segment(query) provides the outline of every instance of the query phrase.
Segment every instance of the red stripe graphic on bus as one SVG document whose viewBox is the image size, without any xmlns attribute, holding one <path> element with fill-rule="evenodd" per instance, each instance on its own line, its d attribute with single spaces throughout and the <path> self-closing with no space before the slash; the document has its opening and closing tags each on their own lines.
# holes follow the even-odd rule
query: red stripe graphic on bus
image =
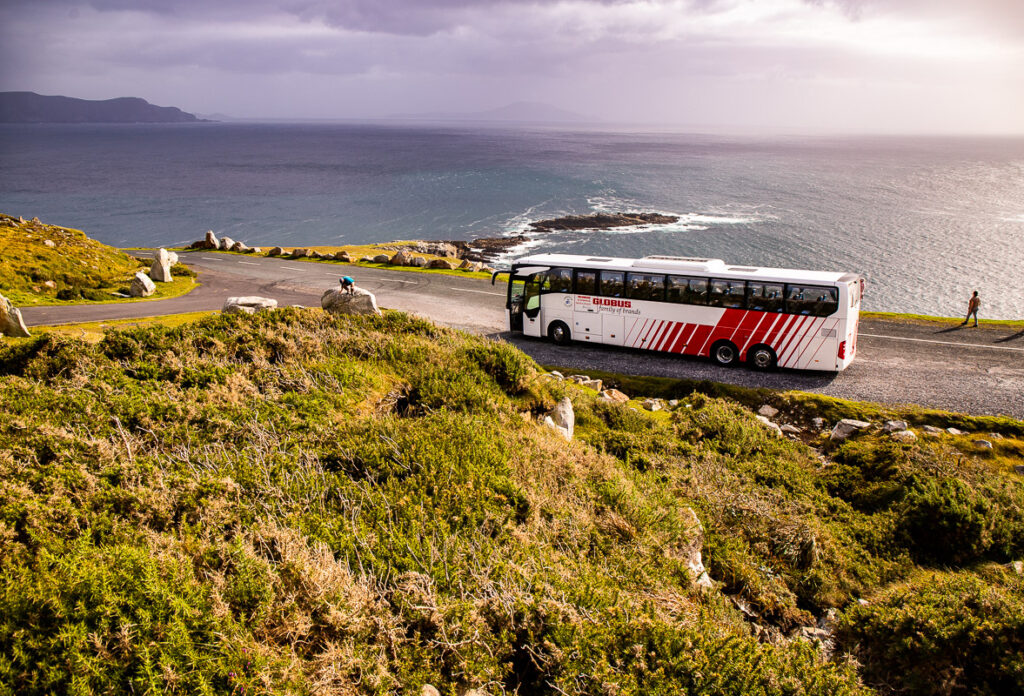
<svg viewBox="0 0 1024 696">
<path fill-rule="evenodd" d="M 744 311 L 743 315 L 730 339 L 738 348 L 746 345 L 744 337 L 750 335 L 757 327 L 763 318 L 763 312 Z"/>
<path fill-rule="evenodd" d="M 683 324 L 683 328 L 680 332 L 676 340 L 671 349 L 671 352 L 680 353 L 684 352 L 685 349 L 689 342 L 690 336 L 691 338 L 700 324 Z"/>
<path fill-rule="evenodd" d="M 673 322 L 671 327 L 658 347 L 657 349 L 665 352 L 669 351 L 674 344 L 678 336 L 684 328 L 685 324 L 681 322 Z"/>
<path fill-rule="evenodd" d="M 678 331 L 680 327 L 680 322 L 668 322 L 668 324 L 665 329 L 659 337 L 655 346 L 654 347 L 656 350 L 663 351 L 666 344 L 668 344 L 670 340 Z"/>
<path fill-rule="evenodd" d="M 666 320 L 664 324 L 654 337 L 649 347 L 652 350 L 659 351 L 665 339 L 675 328 L 676 322 Z"/>
<path fill-rule="evenodd" d="M 780 346 L 777 352 L 778 362 L 781 366 L 784 362 L 783 357 L 790 346 L 803 328 L 809 318 L 805 316 L 798 316 L 787 329 L 787 331 L 780 336 Z"/>
<path fill-rule="evenodd" d="M 663 350 L 670 352 L 677 352 L 675 349 L 681 337 L 686 331 L 688 325 L 684 322 L 677 322 L 676 327 L 672 334 L 665 343 Z"/>
<path fill-rule="evenodd" d="M 810 317 L 803 317 L 804 320 L 793 333 L 795 340 L 791 340 L 784 349 L 785 357 L 779 361 L 785 366 L 794 364 L 793 358 L 799 354 L 799 350 L 808 336 L 812 334 L 817 324 L 817 319 Z"/>
</svg>

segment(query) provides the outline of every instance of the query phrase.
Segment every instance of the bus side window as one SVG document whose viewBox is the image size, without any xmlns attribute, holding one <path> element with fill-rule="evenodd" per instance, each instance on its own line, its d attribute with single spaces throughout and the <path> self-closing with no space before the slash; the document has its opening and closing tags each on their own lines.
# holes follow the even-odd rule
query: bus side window
<svg viewBox="0 0 1024 696">
<path fill-rule="evenodd" d="M 593 295 L 597 295 L 597 271 L 577 270 L 575 280 L 575 294 Z"/>
<path fill-rule="evenodd" d="M 669 275 L 666 279 L 666 301 L 674 303 L 707 305 L 707 280 L 703 278 L 697 278 Z"/>
<path fill-rule="evenodd" d="M 818 316 L 828 316 L 838 311 L 838 290 L 833 287 L 787 285 L 786 312 L 794 314 Z"/>
<path fill-rule="evenodd" d="M 600 271 L 600 295 L 607 297 L 622 297 L 624 285 L 624 273 L 616 271 Z"/>
<path fill-rule="evenodd" d="M 713 306 L 731 308 L 740 308 L 744 307 L 745 299 L 745 281 L 735 281 L 712 279 L 711 284 L 709 305 Z"/>
<path fill-rule="evenodd" d="M 541 287 L 542 293 L 568 293 L 572 292 L 572 270 L 567 268 L 551 268 L 544 275 L 544 280 Z"/>
<path fill-rule="evenodd" d="M 782 311 L 783 305 L 784 287 L 780 284 L 773 284 L 750 282 L 748 284 L 748 309 L 761 311 L 778 312 Z"/>
<path fill-rule="evenodd" d="M 636 273 L 630 273 L 627 275 L 626 286 L 627 296 L 634 299 L 645 300 L 662 301 L 665 295 L 664 290 L 665 287 L 664 276 L 659 275 Z"/>
</svg>

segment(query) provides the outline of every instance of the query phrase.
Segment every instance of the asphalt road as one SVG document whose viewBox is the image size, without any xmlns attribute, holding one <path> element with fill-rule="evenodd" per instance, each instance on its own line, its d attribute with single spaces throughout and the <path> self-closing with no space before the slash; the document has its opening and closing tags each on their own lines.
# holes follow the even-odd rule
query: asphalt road
<svg viewBox="0 0 1024 696">
<path fill-rule="evenodd" d="M 202 286 L 185 297 L 159 301 L 118 304 L 23 308 L 22 313 L 29 325 L 109 320 L 219 309 L 228 295 L 256 295 L 275 298 L 283 305 L 319 306 L 321 292 L 337 285 L 340 275 L 352 275 L 358 285 L 376 294 L 379 306 L 420 314 L 445 325 L 508 340 L 544 364 L 629 374 L 716 381 L 740 385 L 811 391 L 838 397 L 892 404 L 906 403 L 970 413 L 1024 417 L 1024 332 L 993 328 L 938 328 L 932 325 L 872 320 L 861 321 L 857 360 L 839 374 L 782 370 L 764 374 L 741 368 L 721 368 L 705 360 L 593 345 L 555 346 L 547 341 L 504 334 L 504 286 L 450 275 L 416 273 L 205 252 L 186 252 L 181 259 L 199 272 Z"/>
</svg>

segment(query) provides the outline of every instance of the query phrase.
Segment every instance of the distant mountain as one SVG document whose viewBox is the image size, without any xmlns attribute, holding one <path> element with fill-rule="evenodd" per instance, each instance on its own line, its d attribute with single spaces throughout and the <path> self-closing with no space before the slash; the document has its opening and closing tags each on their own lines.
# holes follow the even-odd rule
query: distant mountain
<svg viewBox="0 0 1024 696">
<path fill-rule="evenodd" d="M 395 116 L 396 118 L 420 120 L 481 121 L 500 122 L 537 123 L 593 123 L 594 119 L 581 114 L 540 102 L 516 102 L 498 108 L 475 112 L 440 112 L 405 114 Z"/>
<path fill-rule="evenodd" d="M 196 116 L 174 107 L 162 107 L 153 105 L 141 98 L 127 97 L 95 101 L 59 96 L 45 96 L 30 92 L 0 92 L 0 123 L 180 123 L 201 121 Z"/>
</svg>

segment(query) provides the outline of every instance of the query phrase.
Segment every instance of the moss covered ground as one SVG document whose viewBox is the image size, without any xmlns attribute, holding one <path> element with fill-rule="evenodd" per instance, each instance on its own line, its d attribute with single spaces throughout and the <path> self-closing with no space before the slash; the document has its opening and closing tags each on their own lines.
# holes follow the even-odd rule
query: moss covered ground
<svg viewBox="0 0 1024 696">
<path fill-rule="evenodd" d="M 156 283 L 156 293 L 148 298 L 117 297 L 116 292 L 126 296 L 133 275 L 139 270 L 148 271 L 153 260 L 137 258 L 89 238 L 81 231 L 0 214 L 0 293 L 17 306 L 31 306 L 159 300 L 184 295 L 196 287 L 195 274 L 180 263 L 172 268 L 173 282 Z"/>
<path fill-rule="evenodd" d="M 427 683 L 452 696 L 474 689 L 486 694 L 948 694 L 1020 692 L 1024 684 L 1024 586 L 1010 562 L 1024 557 L 1024 489 L 1016 471 L 946 435 L 903 445 L 872 429 L 843 443 L 775 438 L 748 408 L 773 397 L 791 422 L 804 422 L 826 407 L 792 396 L 688 389 L 666 415 L 598 401 L 594 392 L 552 379 L 517 349 L 393 312 L 371 318 L 331 317 L 318 310 L 286 309 L 257 315 L 211 316 L 174 326 L 140 326 L 107 331 L 98 342 L 52 332 L 0 347 L 0 693 L 418 694 Z M 567 395 L 576 409 L 576 437 L 571 443 L 537 421 Z M 998 430 L 998 456 L 1021 461 L 1023 423 L 959 421 Z M 687 559 L 700 533 L 688 509 L 701 521 L 711 590 L 697 588 Z M 806 639 L 820 623 L 832 632 L 823 643 Z"/>
</svg>

